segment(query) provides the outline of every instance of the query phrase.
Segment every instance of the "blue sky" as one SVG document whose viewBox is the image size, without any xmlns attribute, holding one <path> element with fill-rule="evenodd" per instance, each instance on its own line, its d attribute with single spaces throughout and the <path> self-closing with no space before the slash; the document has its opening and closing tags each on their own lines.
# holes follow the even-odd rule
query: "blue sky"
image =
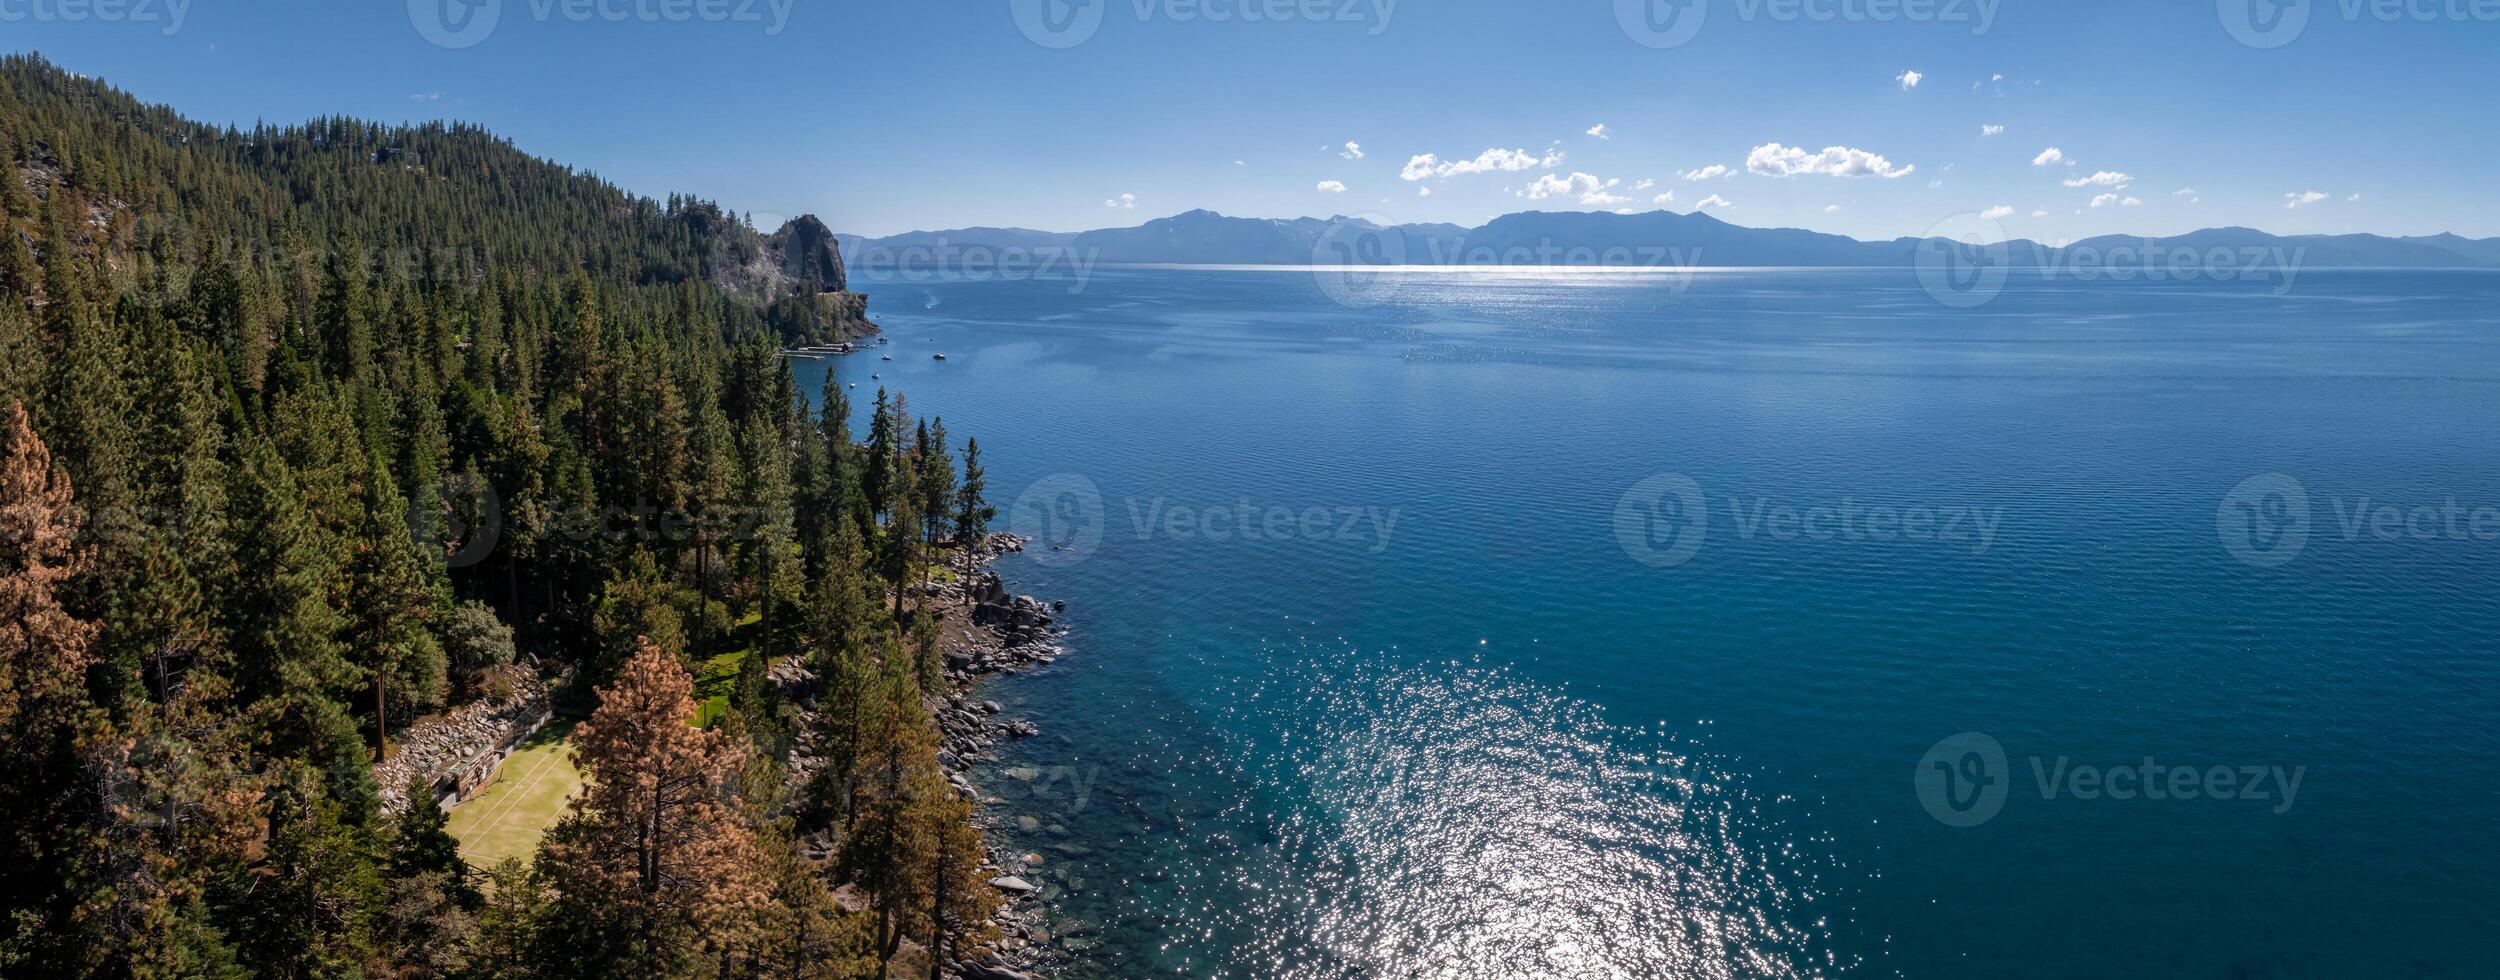
<svg viewBox="0 0 2500 980">
<path fill-rule="evenodd" d="M 2500 235 L 2490 167 L 2500 135 L 2500 5 L 2488 0 L 2108 0 L 2089 4 L 1960 0 L 1669 0 L 1682 22 L 1646 8 L 1653 0 L 1121 0 L 852 0 L 0 0 L 0 49 L 31 50 L 212 122 L 293 121 L 331 112 L 388 120 L 464 118 L 643 193 L 693 192 L 757 214 L 819 213 L 839 230 L 875 234 L 986 223 L 1063 230 L 1122 225 L 1197 207 L 1250 216 L 1362 214 L 1385 220 L 1476 223 L 1510 210 L 1709 209 L 1727 221 L 1883 238 L 1917 234 L 1957 214 L 1994 209 L 2007 233 L 2050 240 L 2238 224 L 2282 232 Z M 1718 165 L 1728 176 L 1685 179 Z"/>
</svg>

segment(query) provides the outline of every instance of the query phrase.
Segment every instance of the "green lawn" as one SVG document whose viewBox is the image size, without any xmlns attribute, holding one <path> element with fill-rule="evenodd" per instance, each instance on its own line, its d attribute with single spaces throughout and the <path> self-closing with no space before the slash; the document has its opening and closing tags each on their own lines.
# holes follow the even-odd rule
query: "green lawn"
<svg viewBox="0 0 2500 980">
<path fill-rule="evenodd" d="M 460 841 L 462 857 L 474 868 L 490 868 L 508 858 L 531 861 L 545 832 L 561 817 L 569 800 L 582 785 L 582 778 L 572 762 L 568 739 L 574 720 L 560 717 L 529 738 L 504 764 L 495 782 L 480 794 L 451 811 L 447 830 Z"/>
<path fill-rule="evenodd" d="M 706 660 L 697 670 L 693 695 L 698 702 L 698 711 L 693 723 L 697 727 L 706 727 L 727 711 L 730 699 L 737 687 L 738 675 L 746 660 L 755 655 L 761 631 L 760 616 L 748 615 L 736 624 L 727 638 L 732 648 Z"/>
</svg>

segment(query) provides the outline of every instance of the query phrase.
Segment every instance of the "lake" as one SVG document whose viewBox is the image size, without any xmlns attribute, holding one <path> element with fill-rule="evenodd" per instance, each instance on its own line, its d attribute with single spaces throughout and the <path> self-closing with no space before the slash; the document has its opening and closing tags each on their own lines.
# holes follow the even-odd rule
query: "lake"
<svg viewBox="0 0 2500 980">
<path fill-rule="evenodd" d="M 793 362 L 804 382 L 849 384 L 862 412 L 880 384 L 981 442 L 1002 524 L 1045 540 L 999 566 L 1014 590 L 1067 601 L 1070 656 L 982 692 L 1042 729 L 979 774 L 998 845 L 1038 855 L 1070 977 L 2488 976 L 2500 903 L 2500 712 L 2500 274 L 2304 271 L 2292 282 L 2073 281 L 2017 274 L 1989 303 L 1948 307 L 1901 271 L 1564 272 L 1097 269 L 1086 279 L 861 282 L 894 356 Z"/>
</svg>

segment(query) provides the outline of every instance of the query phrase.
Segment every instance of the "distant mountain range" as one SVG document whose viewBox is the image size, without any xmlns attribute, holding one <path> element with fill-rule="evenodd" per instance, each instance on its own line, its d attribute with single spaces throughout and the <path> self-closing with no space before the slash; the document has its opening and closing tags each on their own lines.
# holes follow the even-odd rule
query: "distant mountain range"
<svg viewBox="0 0 2500 980">
<path fill-rule="evenodd" d="M 1921 248 L 1985 246 L 1994 263 L 2018 267 L 2111 267 L 2215 263 L 2218 249 L 2234 264 L 2293 264 L 2308 268 L 2353 267 L 2500 269 L 2500 238 L 2468 239 L 2451 234 L 2406 238 L 2364 234 L 2280 236 L 2242 227 L 2213 228 L 2170 237 L 2102 236 L 2057 247 L 2022 239 L 1996 242 L 1992 223 L 1973 215 L 1943 226 L 1937 237 L 1868 241 L 1799 229 L 1743 227 L 1697 213 L 1524 212 L 1505 215 L 1474 229 L 1450 224 L 1381 225 L 1357 217 L 1249 219 L 1196 210 L 1130 227 L 1077 232 L 1048 232 L 1016 228 L 969 228 L 870 238 L 838 236 L 844 255 L 855 265 L 977 263 L 1002 254 L 1040 254 L 1082 263 L 1225 264 L 1728 266 L 1884 267 L 1917 265 Z"/>
</svg>

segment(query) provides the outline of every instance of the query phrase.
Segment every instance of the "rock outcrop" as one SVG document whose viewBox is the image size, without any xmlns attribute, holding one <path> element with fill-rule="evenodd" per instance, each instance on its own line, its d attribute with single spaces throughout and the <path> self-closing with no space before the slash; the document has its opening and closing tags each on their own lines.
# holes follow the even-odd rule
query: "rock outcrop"
<svg viewBox="0 0 2500 980">
<path fill-rule="evenodd" d="M 768 235 L 749 230 L 743 220 L 706 208 L 689 208 L 684 218 L 693 234 L 723 243 L 712 264 L 715 284 L 762 307 L 769 322 L 793 342 L 830 343 L 859 340 L 877 334 L 880 328 L 866 316 L 867 296 L 851 291 L 836 236 L 820 219 L 808 214 L 788 221 Z"/>
<path fill-rule="evenodd" d="M 784 272 L 796 286 L 816 293 L 847 292 L 847 277 L 834 234 L 821 220 L 812 215 L 803 215 L 787 223 L 768 239 L 767 246 L 780 252 Z"/>
</svg>

